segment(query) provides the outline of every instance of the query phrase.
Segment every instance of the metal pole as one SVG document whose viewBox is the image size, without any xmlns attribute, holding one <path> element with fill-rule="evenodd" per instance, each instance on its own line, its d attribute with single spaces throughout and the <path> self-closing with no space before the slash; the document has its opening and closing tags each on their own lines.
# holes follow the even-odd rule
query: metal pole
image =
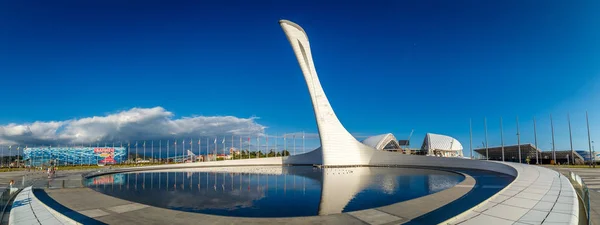
<svg viewBox="0 0 600 225">
<path fill-rule="evenodd" d="M 167 146 L 166 159 L 166 163 L 168 163 L 169 153 L 169 148 L 170 148 L 169 144 L 170 140 L 167 140 Z"/>
<path fill-rule="evenodd" d="M 214 151 L 215 161 L 217 160 L 217 145 L 216 140 L 217 142 L 217 138 L 216 136 L 214 141 L 215 147 Z"/>
<path fill-rule="evenodd" d="M 206 157 L 205 161 L 208 161 L 208 155 L 210 150 L 209 147 L 209 139 L 207 136 L 206 141 Z"/>
<path fill-rule="evenodd" d="M 569 129 L 570 141 L 571 153 L 571 157 L 572 165 L 575 165 L 574 151 L 573 146 L 572 133 L 571 126 L 570 115 L 568 112 L 568 121 Z"/>
<path fill-rule="evenodd" d="M 470 152 L 470 156 L 472 160 L 474 158 L 472 144 L 472 120 L 470 117 L 469 121 L 470 137 L 470 144 L 469 142 L 470 146 L 469 144 Z"/>
<path fill-rule="evenodd" d="M 269 153 L 268 142 L 268 134 L 266 134 L 266 142 L 265 140 L 266 144 L 266 156 L 267 158 Z"/>
<path fill-rule="evenodd" d="M 248 155 L 248 159 L 252 158 L 251 157 L 250 152 L 251 145 L 250 147 L 251 140 L 251 138 L 249 135 L 247 141 L 248 139 L 248 149 L 247 147 Z"/>
<path fill-rule="evenodd" d="M 305 153 L 305 133 L 303 130 L 303 137 L 302 135 L 303 141 L 303 153 Z"/>
<path fill-rule="evenodd" d="M 162 140 L 159 140 L 159 162 L 162 162 Z"/>
<path fill-rule="evenodd" d="M 537 135 L 536 122 L 535 117 L 533 117 L 534 127 L 534 138 L 536 150 L 536 164 L 539 164 L 539 155 L 538 148 Z"/>
<path fill-rule="evenodd" d="M 505 160 L 505 151 L 504 146 L 503 129 L 503 121 L 501 116 L 500 119 L 500 126 L 501 138 L 501 142 L 502 158 L 503 163 Z"/>
<path fill-rule="evenodd" d="M 293 151 L 293 155 L 297 155 L 295 154 L 296 146 L 296 138 L 294 133 L 293 138 L 293 146 L 294 150 Z"/>
<path fill-rule="evenodd" d="M 156 160 L 155 157 L 153 147 L 154 147 L 153 140 L 151 140 L 151 149 L 152 161 L 154 164 Z"/>
<path fill-rule="evenodd" d="M 588 112 L 586 110 L 586 122 L 587 126 L 588 140 L 589 149 L 590 161 L 590 166 L 593 166 L 595 169 L 595 155 L 592 154 L 592 146 L 590 132 L 588 116 Z"/>
<path fill-rule="evenodd" d="M 558 162 L 556 162 L 555 145 L 554 131 L 552 115 L 550 113 L 551 126 L 552 142 L 552 157 L 555 165 Z"/>
<path fill-rule="evenodd" d="M 287 137 L 285 133 L 284 136 L 284 151 L 287 151 L 287 141 L 286 137 Z M 283 151 L 282 152 L 282 156 L 284 156 Z"/>
<path fill-rule="evenodd" d="M 486 156 L 486 160 L 489 160 L 489 153 L 488 142 L 487 125 L 487 121 L 486 117 L 484 117 L 484 121 L 485 135 L 485 140 Z"/>
<path fill-rule="evenodd" d="M 517 131 L 518 147 L 518 151 L 519 157 L 518 155 L 519 163 L 522 163 L 521 147 L 520 142 L 520 131 L 518 119 L 518 115 L 516 118 L 517 126 Z"/>
<path fill-rule="evenodd" d="M 234 135 L 232 135 L 231 144 L 231 148 L 229 149 L 231 149 L 230 153 L 232 157 L 232 159 L 235 159 L 235 155 L 234 144 Z"/>
</svg>

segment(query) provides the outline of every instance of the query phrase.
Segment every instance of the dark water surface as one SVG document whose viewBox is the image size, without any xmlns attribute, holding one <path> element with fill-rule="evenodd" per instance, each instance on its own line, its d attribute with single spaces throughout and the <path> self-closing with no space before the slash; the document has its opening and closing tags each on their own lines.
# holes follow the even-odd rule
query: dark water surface
<svg viewBox="0 0 600 225">
<path fill-rule="evenodd" d="M 204 168 L 104 175 L 86 180 L 86 186 L 105 194 L 130 201 L 169 209 L 218 215 L 246 217 L 283 217 L 325 215 L 366 209 L 388 205 L 428 195 L 451 187 L 464 180 L 464 176 L 457 173 L 427 169 L 370 167 L 318 169 L 311 167 L 297 166 L 295 167 L 251 167 L 229 168 Z"/>
</svg>

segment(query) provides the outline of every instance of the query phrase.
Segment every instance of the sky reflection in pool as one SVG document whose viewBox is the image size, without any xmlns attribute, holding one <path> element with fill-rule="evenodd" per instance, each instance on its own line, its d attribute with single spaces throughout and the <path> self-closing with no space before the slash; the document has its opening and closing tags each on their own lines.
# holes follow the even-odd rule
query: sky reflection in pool
<svg viewBox="0 0 600 225">
<path fill-rule="evenodd" d="M 185 211 L 218 215 L 248 217 L 283 217 L 325 215 L 359 210 L 383 206 L 424 196 L 452 187 L 463 180 L 464 176 L 457 173 L 427 169 L 368 167 L 320 169 L 306 166 L 296 167 L 248 167 L 226 168 L 202 168 L 179 170 L 170 170 L 104 175 L 86 180 L 87 186 L 102 193 L 119 198 L 153 206 Z"/>
</svg>

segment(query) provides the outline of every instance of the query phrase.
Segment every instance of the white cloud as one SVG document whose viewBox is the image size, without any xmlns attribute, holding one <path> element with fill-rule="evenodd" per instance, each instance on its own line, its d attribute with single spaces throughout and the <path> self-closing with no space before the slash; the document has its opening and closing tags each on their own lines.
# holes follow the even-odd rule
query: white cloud
<svg viewBox="0 0 600 225">
<path fill-rule="evenodd" d="M 165 139 L 208 137 L 228 135 L 262 135 L 266 127 L 255 122 L 257 117 L 245 118 L 240 118 L 232 116 L 193 116 L 174 119 L 174 114 L 160 107 L 152 108 L 135 108 L 107 115 L 61 121 L 52 121 L 46 122 L 38 121 L 26 124 L 11 124 L 0 126 L 0 144 L 55 144 L 104 142 L 136 140 Z"/>
</svg>

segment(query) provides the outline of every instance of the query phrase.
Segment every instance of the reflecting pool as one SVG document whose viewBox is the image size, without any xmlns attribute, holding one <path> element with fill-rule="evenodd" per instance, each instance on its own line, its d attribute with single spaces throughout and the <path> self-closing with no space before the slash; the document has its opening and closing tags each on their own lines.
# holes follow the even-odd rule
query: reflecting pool
<svg viewBox="0 0 600 225">
<path fill-rule="evenodd" d="M 451 187 L 464 180 L 464 176 L 458 173 L 426 169 L 371 167 L 337 168 L 320 169 L 308 166 L 295 166 L 291 167 L 256 167 L 204 168 L 154 171 L 106 175 L 90 178 L 85 181 L 87 186 L 104 194 L 131 201 L 163 208 L 185 211 L 228 216 L 251 217 L 283 217 L 325 215 L 366 209 L 388 205 L 428 195 Z"/>
</svg>

